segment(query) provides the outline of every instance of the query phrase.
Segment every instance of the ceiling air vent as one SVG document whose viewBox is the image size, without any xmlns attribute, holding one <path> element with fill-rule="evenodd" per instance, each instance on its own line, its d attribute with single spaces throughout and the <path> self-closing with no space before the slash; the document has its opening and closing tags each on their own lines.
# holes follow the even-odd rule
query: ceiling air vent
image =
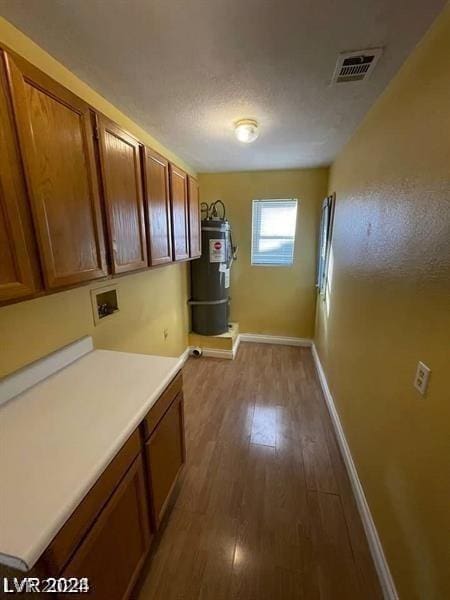
<svg viewBox="0 0 450 600">
<path fill-rule="evenodd" d="M 332 83 L 341 83 L 353 81 L 359 81 L 367 79 L 373 70 L 382 52 L 382 48 L 374 48 L 370 49 L 341 53 L 338 58 L 332 79 Z"/>
</svg>

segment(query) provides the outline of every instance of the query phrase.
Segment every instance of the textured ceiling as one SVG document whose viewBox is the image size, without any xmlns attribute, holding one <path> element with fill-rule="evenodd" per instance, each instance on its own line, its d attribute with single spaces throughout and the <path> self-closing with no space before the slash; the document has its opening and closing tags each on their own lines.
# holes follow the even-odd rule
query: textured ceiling
<svg viewBox="0 0 450 600">
<path fill-rule="evenodd" d="M 445 4 L 444 0 L 110 0 L 0 0 L 0 13 L 65 65 L 198 171 L 216 171 L 310 167 L 329 164 Z M 329 86 L 338 52 L 384 45 L 385 51 L 368 82 Z M 233 121 L 245 117 L 257 118 L 262 130 L 257 141 L 248 146 L 236 142 L 233 133 Z"/>
</svg>

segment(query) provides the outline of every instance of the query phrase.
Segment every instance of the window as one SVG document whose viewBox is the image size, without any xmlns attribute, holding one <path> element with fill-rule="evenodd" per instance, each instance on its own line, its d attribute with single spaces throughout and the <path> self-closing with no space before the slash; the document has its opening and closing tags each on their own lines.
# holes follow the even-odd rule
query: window
<svg viewBox="0 0 450 600">
<path fill-rule="evenodd" d="M 329 264 L 330 262 L 330 249 L 334 216 L 335 198 L 334 194 L 326 197 L 322 205 L 322 213 L 320 225 L 319 240 L 316 286 L 321 294 L 325 294 L 327 286 Z"/>
<path fill-rule="evenodd" d="M 252 232 L 251 265 L 288 266 L 293 264 L 297 211 L 297 199 L 275 199 L 273 200 L 253 200 L 252 215 Z"/>
</svg>

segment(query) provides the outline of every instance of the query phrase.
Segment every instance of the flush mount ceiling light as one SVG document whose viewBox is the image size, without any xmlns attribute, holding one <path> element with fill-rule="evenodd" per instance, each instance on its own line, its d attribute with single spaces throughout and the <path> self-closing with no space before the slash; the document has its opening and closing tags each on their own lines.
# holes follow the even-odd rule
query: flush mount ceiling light
<svg viewBox="0 0 450 600">
<path fill-rule="evenodd" d="M 237 139 L 241 142 L 245 143 L 249 143 L 253 142 L 257 138 L 259 134 L 257 121 L 253 119 L 241 119 L 235 123 L 235 134 Z"/>
</svg>

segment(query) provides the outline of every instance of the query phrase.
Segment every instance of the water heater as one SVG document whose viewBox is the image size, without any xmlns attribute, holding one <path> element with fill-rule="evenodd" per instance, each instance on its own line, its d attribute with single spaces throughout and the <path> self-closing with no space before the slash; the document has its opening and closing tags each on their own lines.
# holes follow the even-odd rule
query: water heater
<svg viewBox="0 0 450 600">
<path fill-rule="evenodd" d="M 236 250 L 233 246 L 230 225 L 226 218 L 225 208 L 222 202 L 218 200 L 209 206 L 205 203 L 201 204 L 202 216 L 201 224 L 202 246 L 202 253 L 201 258 L 191 263 L 191 299 L 189 303 L 191 307 L 191 315 L 192 331 L 202 335 L 217 335 L 228 331 L 230 292 L 230 271 Z M 217 212 L 221 208 L 221 217 Z"/>
</svg>

